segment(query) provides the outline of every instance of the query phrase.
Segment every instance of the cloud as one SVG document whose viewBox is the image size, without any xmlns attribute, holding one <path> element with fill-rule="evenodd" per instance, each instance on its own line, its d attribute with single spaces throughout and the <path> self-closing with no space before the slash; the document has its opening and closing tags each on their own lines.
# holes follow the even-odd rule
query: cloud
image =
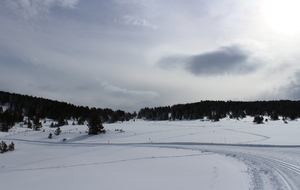
<svg viewBox="0 0 300 190">
<path fill-rule="evenodd" d="M 282 86 L 280 89 L 280 91 L 284 93 L 286 96 L 286 98 L 296 100 L 300 100 L 300 70 L 294 73 L 294 79 L 291 80 L 290 83 L 285 86 Z"/>
<path fill-rule="evenodd" d="M 4 2 L 7 8 L 15 14 L 16 14 L 21 17 L 26 19 L 34 17 L 42 13 L 48 13 L 50 9 L 51 8 L 57 6 L 65 8 L 75 8 L 75 7 L 79 0 L 4 0 Z"/>
<path fill-rule="evenodd" d="M 158 27 L 158 26 L 154 24 L 152 24 L 147 20 L 143 18 L 136 16 L 129 15 L 125 15 L 120 18 L 121 19 L 116 19 L 115 22 L 118 23 L 125 25 L 139 26 L 155 29 L 159 28 Z"/>
<path fill-rule="evenodd" d="M 95 107 L 95 102 L 98 102 L 102 108 L 107 107 L 114 109 L 124 109 L 128 111 L 136 111 L 142 107 L 145 102 L 154 104 L 154 101 L 161 95 L 157 92 L 148 90 L 140 90 L 128 89 L 124 86 L 122 87 L 110 84 L 108 81 L 100 79 L 90 78 L 92 79 L 87 79 L 79 85 L 75 85 L 77 95 L 79 94 L 83 97 L 89 97 L 84 102 L 88 105 L 93 105 L 93 103 Z"/>
<path fill-rule="evenodd" d="M 128 97 L 143 98 L 148 99 L 148 98 L 152 99 L 157 97 L 160 95 L 156 92 L 152 91 L 143 91 L 131 90 L 118 87 L 112 85 L 107 82 L 102 82 L 101 85 L 104 89 L 106 92 L 115 97 L 120 98 Z"/>
<path fill-rule="evenodd" d="M 203 1 L 193 0 L 189 1 L 131 0 L 95 1 L 73 0 L 0 0 L 0 86 L 3 90 L 55 99 L 81 105 L 118 109 L 137 110 L 142 107 L 148 107 L 190 102 L 206 99 L 226 99 L 251 97 L 275 85 L 278 87 L 287 82 L 286 79 L 294 68 L 299 69 L 297 63 L 298 53 L 297 39 L 286 39 L 262 30 L 260 16 L 250 2 L 232 1 L 227 0 L 221 3 L 216 1 Z M 279 72 L 274 72 L 274 68 L 283 68 Z M 297 86 L 296 80 L 291 87 Z M 255 18 L 260 19 L 256 24 Z M 209 80 L 202 79 L 208 76 Z"/>
<path fill-rule="evenodd" d="M 164 57 L 158 61 L 158 65 L 162 68 L 167 69 L 178 68 L 183 69 L 188 72 L 197 76 L 224 75 L 226 74 L 231 75 L 241 75 L 251 73 L 257 69 L 257 64 L 251 63 L 251 53 L 236 45 L 231 46 L 222 47 L 214 51 L 204 53 L 196 55 L 179 55 Z"/>
<path fill-rule="evenodd" d="M 1 90 L 37 96 L 55 100 L 64 101 L 78 105 L 115 109 L 120 109 L 128 111 L 137 111 L 146 104 L 152 104 L 156 102 L 160 94 L 154 90 L 137 88 L 122 84 L 117 83 L 113 85 L 106 79 L 104 80 L 92 75 L 90 77 L 85 71 L 77 71 L 69 69 L 51 68 L 44 65 L 39 65 L 29 62 L 27 63 L 20 59 L 13 60 L 7 60 L 3 59 L 4 62 L 12 62 L 15 64 L 9 64 L 3 63 L 1 58 L 0 65 L 1 70 L 0 81 Z"/>
</svg>

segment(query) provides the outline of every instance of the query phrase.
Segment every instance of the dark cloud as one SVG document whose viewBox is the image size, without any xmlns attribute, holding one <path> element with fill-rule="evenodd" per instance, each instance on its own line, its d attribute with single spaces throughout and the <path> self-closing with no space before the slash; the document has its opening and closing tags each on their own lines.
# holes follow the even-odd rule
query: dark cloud
<svg viewBox="0 0 300 190">
<path fill-rule="evenodd" d="M 258 66 L 250 61 L 251 53 L 245 50 L 239 46 L 229 46 L 227 47 L 222 47 L 214 51 L 201 54 L 188 56 L 184 55 L 179 55 L 166 57 L 162 58 L 159 62 L 159 66 L 166 69 L 171 68 L 180 68 L 185 70 L 197 76 L 216 75 L 226 75 L 224 74 L 233 75 L 238 75 L 247 74 L 253 72 Z"/>
</svg>

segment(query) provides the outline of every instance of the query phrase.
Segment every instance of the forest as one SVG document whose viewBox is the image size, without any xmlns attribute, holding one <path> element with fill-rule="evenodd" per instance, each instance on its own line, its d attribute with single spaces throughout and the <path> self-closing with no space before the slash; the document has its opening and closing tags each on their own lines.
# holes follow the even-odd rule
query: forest
<svg viewBox="0 0 300 190">
<path fill-rule="evenodd" d="M 23 122 L 28 125 L 29 128 L 38 129 L 42 126 L 42 121 L 46 118 L 56 121 L 54 127 L 61 126 L 67 124 L 67 120 L 72 120 L 76 122 L 76 124 L 82 125 L 87 123 L 90 119 L 94 117 L 95 115 L 100 116 L 102 122 L 113 123 L 119 121 L 127 121 L 135 117 L 137 115 L 134 113 L 130 113 L 120 110 L 115 111 L 111 109 L 107 108 L 104 109 L 95 107 L 91 108 L 82 106 L 78 106 L 64 102 L 62 102 L 41 98 L 25 95 L 0 91 L 0 130 L 6 132 L 18 122 Z M 23 120 L 26 116 L 27 120 Z"/>
<path fill-rule="evenodd" d="M 150 108 L 147 107 L 140 110 L 137 117 L 141 119 L 152 120 L 180 120 L 187 119 L 185 120 L 198 119 L 208 119 L 213 121 L 217 121 L 222 118 L 229 116 L 229 117 L 237 119 L 246 117 L 247 115 L 252 116 L 267 116 L 273 120 L 277 120 L 279 116 L 289 119 L 294 120 L 300 116 L 300 101 L 282 100 L 275 100 L 273 101 L 210 101 L 203 101 L 194 103 L 184 104 L 179 104 L 171 106 L 160 107 Z"/>
<path fill-rule="evenodd" d="M 300 117 L 300 101 L 283 100 L 263 101 L 203 101 L 194 103 L 182 104 L 178 104 L 171 106 L 158 107 L 150 108 L 146 107 L 141 109 L 138 113 L 131 113 L 120 110 L 114 110 L 107 108 L 101 108 L 78 106 L 68 103 L 25 95 L 0 91 L 0 130 L 6 132 L 18 122 L 23 122 L 30 128 L 37 130 L 42 127 L 42 120 L 49 119 L 56 121 L 56 123 L 50 126 L 57 127 L 67 125 L 69 120 L 74 120 L 73 124 L 81 125 L 85 124 L 89 125 L 89 122 L 95 120 L 95 116 L 98 122 L 107 123 L 113 123 L 119 121 L 123 122 L 135 118 L 147 120 L 182 120 L 205 119 L 213 121 L 219 121 L 219 119 L 226 117 L 237 119 L 241 119 L 247 116 L 267 116 L 273 120 L 278 120 L 280 116 L 286 119 L 294 120 Z"/>
</svg>

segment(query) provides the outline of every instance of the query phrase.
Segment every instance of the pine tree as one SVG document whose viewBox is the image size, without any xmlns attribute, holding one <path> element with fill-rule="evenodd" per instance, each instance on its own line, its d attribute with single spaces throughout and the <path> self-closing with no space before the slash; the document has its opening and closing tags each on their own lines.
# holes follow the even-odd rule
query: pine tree
<svg viewBox="0 0 300 190">
<path fill-rule="evenodd" d="M 28 119 L 28 120 L 27 124 L 28 122 L 27 126 L 28 124 L 28 128 L 32 128 L 32 124 L 29 118 Z"/>
<path fill-rule="evenodd" d="M 94 116 L 91 116 L 91 118 L 89 118 L 88 124 L 89 130 L 88 134 L 91 135 L 96 135 L 100 133 L 105 133 L 104 126 L 103 128 L 102 122 L 100 116 L 96 115 L 92 115 Z"/>
<path fill-rule="evenodd" d="M 0 131 L 4 132 L 8 132 L 10 128 L 11 129 L 15 124 L 15 123 L 17 120 L 14 113 L 13 114 L 13 110 L 9 109 L 8 108 L 5 112 L 0 115 L 1 116 L 0 119 L 0 123 L 1 123 L 0 127 Z"/>
<path fill-rule="evenodd" d="M 34 117 L 33 121 L 33 125 L 36 126 L 38 126 L 40 122 L 40 121 L 39 117 L 35 116 L 37 117 Z"/>
<path fill-rule="evenodd" d="M 84 125 L 85 119 L 81 117 L 80 117 L 78 121 L 78 125 Z"/>
<path fill-rule="evenodd" d="M 52 134 L 51 132 L 48 136 L 49 139 L 52 139 Z"/>
<path fill-rule="evenodd" d="M 265 119 L 261 116 L 255 116 L 253 122 L 259 124 L 263 124 L 263 120 Z"/>
<path fill-rule="evenodd" d="M 59 126 L 55 131 L 54 135 L 55 134 L 56 135 L 60 135 L 61 131 L 62 132 Z"/>
<path fill-rule="evenodd" d="M 13 141 L 10 145 L 9 143 L 8 150 L 8 151 L 12 151 L 15 150 Z"/>
<path fill-rule="evenodd" d="M 278 114 L 276 112 L 272 112 L 272 114 L 270 116 L 271 120 L 279 120 Z"/>
<path fill-rule="evenodd" d="M 42 123 L 40 121 L 39 117 L 36 116 L 33 121 L 33 128 L 35 131 L 39 131 L 40 129 L 41 127 L 42 129 Z"/>
<path fill-rule="evenodd" d="M 65 125 L 65 121 L 63 117 L 60 117 L 58 120 L 58 126 L 62 126 Z"/>
<path fill-rule="evenodd" d="M 0 150 L 1 152 L 0 153 L 3 153 L 8 151 L 8 146 L 7 145 L 3 140 L 0 145 Z"/>
</svg>

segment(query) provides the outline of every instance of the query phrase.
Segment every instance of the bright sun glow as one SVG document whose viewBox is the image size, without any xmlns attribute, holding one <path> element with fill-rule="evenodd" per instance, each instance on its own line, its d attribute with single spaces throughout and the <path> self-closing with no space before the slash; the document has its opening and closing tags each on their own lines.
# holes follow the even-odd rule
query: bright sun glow
<svg viewBox="0 0 300 190">
<path fill-rule="evenodd" d="M 300 0 L 266 0 L 263 6 L 263 13 L 266 19 L 267 23 L 270 27 L 278 32 L 288 34 L 295 34 L 295 33 L 300 31 Z"/>
</svg>

